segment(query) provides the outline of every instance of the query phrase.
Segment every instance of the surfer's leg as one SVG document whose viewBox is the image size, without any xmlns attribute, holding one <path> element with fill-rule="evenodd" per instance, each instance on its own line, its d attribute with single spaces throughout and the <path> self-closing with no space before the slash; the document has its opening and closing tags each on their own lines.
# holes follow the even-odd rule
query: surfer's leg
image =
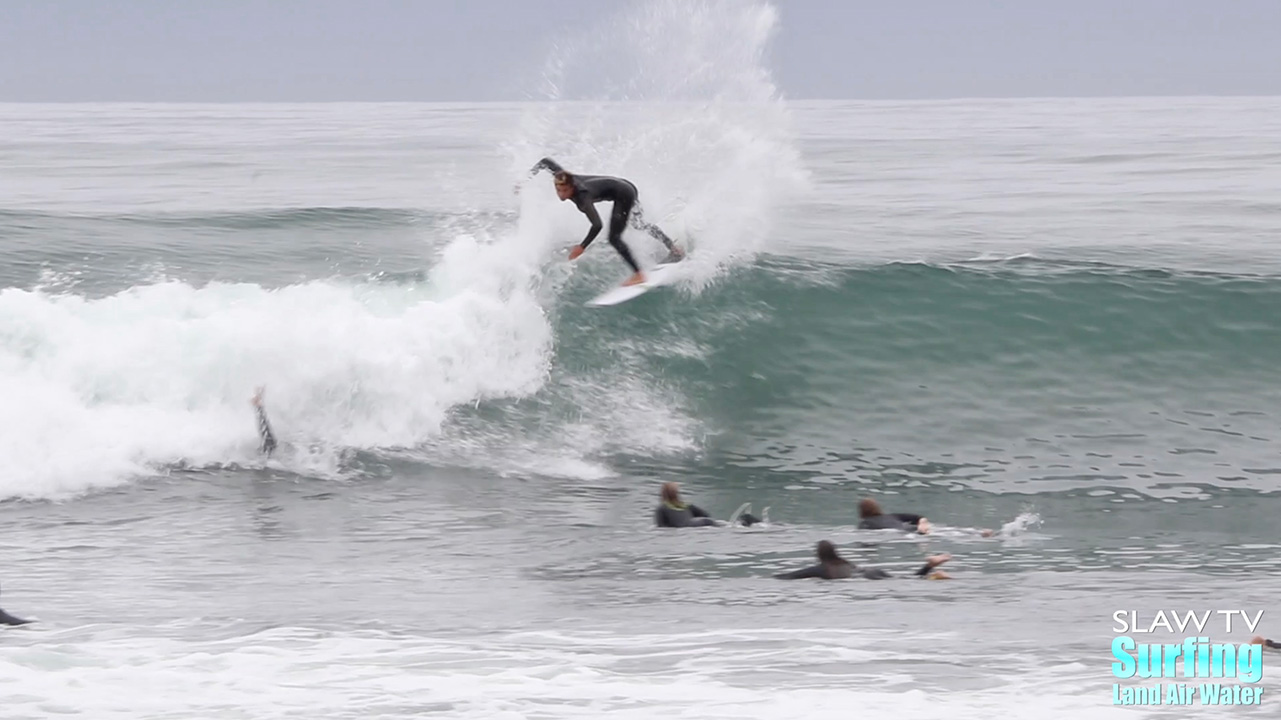
<svg viewBox="0 0 1281 720">
<path fill-rule="evenodd" d="M 715 519 L 708 517 L 703 517 L 699 518 L 694 518 L 687 527 L 706 527 L 710 526 L 719 527 L 724 525 L 724 523 Z"/>
<path fill-rule="evenodd" d="M 930 579 L 951 579 L 945 572 L 936 570 L 938 566 L 947 562 L 951 559 L 951 555 L 946 553 L 937 555 L 930 556 L 922 567 L 916 571 L 915 576 Z"/>
<path fill-rule="evenodd" d="M 675 252 L 679 252 L 675 244 L 659 227 L 644 220 L 642 206 L 637 202 L 633 207 L 630 218 L 631 224 L 635 229 L 642 230 L 661 242 L 670 251 Z"/>
<path fill-rule="evenodd" d="M 608 241 L 625 261 L 633 270 L 635 274 L 632 279 L 640 278 L 637 282 L 643 282 L 643 273 L 628 247 L 622 240 L 622 234 L 628 223 L 628 218 L 631 207 L 631 202 L 624 200 L 619 200 L 614 203 L 608 236 Z"/>
<path fill-rule="evenodd" d="M 651 236 L 658 240 L 668 249 L 669 253 L 662 263 L 676 262 L 684 258 L 685 252 L 675 245 L 674 241 L 662 231 L 659 227 L 644 220 L 642 208 L 638 201 L 632 210 L 631 219 L 632 227 L 646 232 Z"/>
<path fill-rule="evenodd" d="M 1281 649 L 1281 643 L 1270 639 L 1267 639 L 1262 636 L 1254 636 L 1251 641 L 1251 644 L 1263 645 L 1268 648 L 1275 649 Z"/>
</svg>

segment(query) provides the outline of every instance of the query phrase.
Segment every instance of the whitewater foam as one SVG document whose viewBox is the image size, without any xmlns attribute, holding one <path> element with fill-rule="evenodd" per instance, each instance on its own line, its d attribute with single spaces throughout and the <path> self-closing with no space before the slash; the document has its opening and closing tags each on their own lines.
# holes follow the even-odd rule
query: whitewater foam
<svg viewBox="0 0 1281 720">
<path fill-rule="evenodd" d="M 282 628 L 217 640 L 186 641 L 168 638 L 106 636 L 87 641 L 71 637 L 43 648 L 0 649 L 0 671 L 18 681 L 0 692 L 0 703 L 23 716 L 84 712 L 101 719 L 179 715 L 210 716 L 235 710 L 247 717 L 298 715 L 317 718 L 416 717 L 435 712 L 458 718 L 586 717 L 708 717 L 707 708 L 716 707 L 715 716 L 769 720 L 849 717 L 857 709 L 891 708 L 895 717 L 911 718 L 1016 716 L 1033 696 L 1039 718 L 1078 718 L 1084 711 L 1100 717 L 1134 717 L 1130 712 L 1100 705 L 1097 673 L 1076 662 L 1043 662 L 1031 655 L 1006 656 L 977 652 L 965 659 L 968 665 L 997 666 L 1017 660 L 1035 665 L 1013 678 L 987 680 L 979 688 L 937 689 L 957 672 L 954 659 L 939 660 L 929 639 L 896 634 L 894 643 L 874 632 L 852 633 L 829 629 L 800 630 L 740 629 L 660 634 L 526 632 L 462 640 L 427 638 L 382 632 L 335 632 L 298 628 Z"/>
<path fill-rule="evenodd" d="M 453 281 L 443 287 L 314 281 L 272 290 L 249 284 L 211 284 L 200 288 L 174 281 L 141 286 L 100 299 L 15 289 L 0 291 L 0 390 L 8 399 L 0 408 L 0 496 L 51 497 L 109 485 L 177 463 L 197 465 L 252 461 L 257 443 L 247 399 L 256 385 L 267 385 L 269 414 L 284 442 L 362 448 L 412 445 L 437 432 L 453 404 L 534 393 L 545 380 L 552 344 L 551 326 L 529 291 L 502 274 L 441 273 Z"/>
</svg>

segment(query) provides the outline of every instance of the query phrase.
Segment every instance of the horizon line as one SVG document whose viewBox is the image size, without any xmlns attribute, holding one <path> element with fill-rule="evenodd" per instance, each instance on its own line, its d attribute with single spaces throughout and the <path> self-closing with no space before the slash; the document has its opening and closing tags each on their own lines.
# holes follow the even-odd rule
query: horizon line
<svg viewBox="0 0 1281 720">
<path fill-rule="evenodd" d="M 473 105 L 586 104 L 702 104 L 714 101 L 710 99 L 690 100 L 545 99 L 428 100 L 416 99 L 355 100 L 337 99 L 305 100 L 147 100 L 125 99 L 101 100 L 14 100 L 0 99 L 0 105 L 285 105 L 372 105 L 376 104 Z M 777 96 L 771 99 L 789 103 L 822 102 L 866 102 L 927 103 L 985 101 L 1054 100 L 1193 99 L 1260 99 L 1281 98 L 1281 93 L 1236 93 L 1224 94 L 1202 93 L 1174 94 L 1161 93 L 1157 94 L 1110 94 L 1088 95 L 1057 94 L 1035 95 L 967 95 L 928 97 L 911 96 L 895 97 L 797 97 Z M 755 101 L 730 101 L 730 103 Z"/>
</svg>

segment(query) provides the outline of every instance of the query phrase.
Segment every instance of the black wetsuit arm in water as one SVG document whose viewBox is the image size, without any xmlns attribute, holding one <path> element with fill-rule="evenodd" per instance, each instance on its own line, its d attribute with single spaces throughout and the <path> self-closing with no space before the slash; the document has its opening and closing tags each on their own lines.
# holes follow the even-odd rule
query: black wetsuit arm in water
<svg viewBox="0 0 1281 720">
<path fill-rule="evenodd" d="M 260 452 L 269 456 L 273 453 L 277 446 L 277 441 L 271 428 L 266 415 L 265 410 L 261 405 L 256 405 L 255 409 L 257 417 L 259 435 L 261 439 Z"/>
<path fill-rule="evenodd" d="M 711 517 L 709 513 L 697 506 L 689 503 L 687 506 L 694 518 L 704 518 Z"/>
<path fill-rule="evenodd" d="M 800 579 L 817 578 L 828 579 L 828 574 L 825 567 L 821 564 L 818 564 L 798 570 L 786 573 L 776 574 L 774 577 L 778 579 Z"/>
<path fill-rule="evenodd" d="M 905 513 L 892 513 L 891 516 L 896 518 L 902 522 L 914 526 L 918 525 L 923 516 L 915 514 Z"/>
<path fill-rule="evenodd" d="M 530 169 L 529 175 L 532 176 L 536 174 L 541 170 L 546 169 L 553 173 L 560 172 L 564 170 L 557 162 L 548 157 L 544 157 Z"/>
</svg>

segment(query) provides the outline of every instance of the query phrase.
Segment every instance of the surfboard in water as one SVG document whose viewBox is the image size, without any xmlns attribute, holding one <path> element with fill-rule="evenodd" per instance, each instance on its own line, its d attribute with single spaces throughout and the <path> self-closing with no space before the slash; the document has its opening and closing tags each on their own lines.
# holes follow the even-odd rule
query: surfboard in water
<svg viewBox="0 0 1281 720">
<path fill-rule="evenodd" d="M 670 284 L 676 280 L 675 263 L 657 265 L 646 271 L 646 282 L 629 286 L 618 286 L 588 301 L 585 305 L 592 306 L 613 306 L 634 299 L 654 288 Z"/>
</svg>

